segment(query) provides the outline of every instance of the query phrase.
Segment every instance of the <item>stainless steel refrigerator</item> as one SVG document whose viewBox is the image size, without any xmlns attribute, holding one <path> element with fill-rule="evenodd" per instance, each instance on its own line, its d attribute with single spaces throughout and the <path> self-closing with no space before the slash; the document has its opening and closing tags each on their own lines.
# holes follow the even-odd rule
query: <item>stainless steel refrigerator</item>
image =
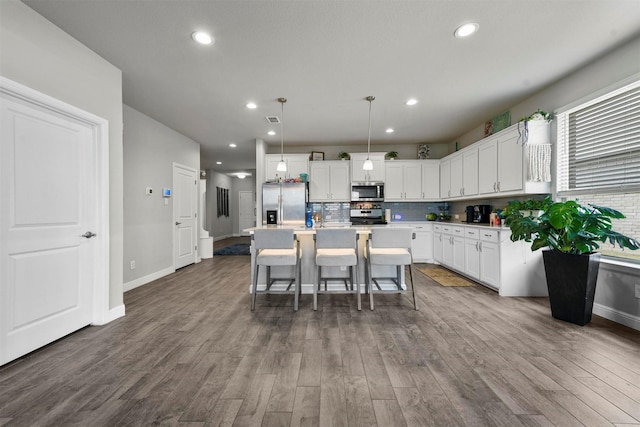
<svg viewBox="0 0 640 427">
<path fill-rule="evenodd" d="M 306 183 L 264 183 L 263 188 L 262 201 L 263 225 L 277 224 L 282 225 L 304 225 L 305 221 L 306 207 L 308 199 L 308 191 Z"/>
</svg>

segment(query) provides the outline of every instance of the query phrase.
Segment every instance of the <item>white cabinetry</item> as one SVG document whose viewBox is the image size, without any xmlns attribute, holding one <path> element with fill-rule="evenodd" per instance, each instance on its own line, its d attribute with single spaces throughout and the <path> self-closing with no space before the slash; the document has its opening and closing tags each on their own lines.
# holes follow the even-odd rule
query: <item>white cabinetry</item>
<svg viewBox="0 0 640 427">
<path fill-rule="evenodd" d="M 445 199 L 451 197 L 451 158 L 446 158 L 440 161 L 440 198 Z"/>
<path fill-rule="evenodd" d="M 439 199 L 440 195 L 440 183 L 439 160 L 420 160 L 422 172 L 421 175 L 422 200 L 435 201 Z"/>
<path fill-rule="evenodd" d="M 465 263 L 464 270 L 465 274 L 477 280 L 480 278 L 480 252 L 479 229 L 468 227 L 464 227 L 464 247 Z"/>
<path fill-rule="evenodd" d="M 369 158 L 373 164 L 373 169 L 368 171 L 363 170 L 363 165 L 368 156 L 367 153 L 350 153 L 351 159 L 351 181 L 356 182 L 385 182 L 385 153 L 370 153 Z"/>
<path fill-rule="evenodd" d="M 486 286 L 498 291 L 501 296 L 548 296 L 541 251 L 532 252 L 528 243 L 520 241 L 511 243 L 509 229 L 484 226 L 464 225 L 452 225 L 439 223 L 433 225 L 433 246 L 434 262 L 439 263 Z"/>
<path fill-rule="evenodd" d="M 415 238 L 412 242 L 412 249 L 413 261 L 422 263 L 433 262 L 433 229 L 431 224 L 422 224 L 412 226 Z"/>
<path fill-rule="evenodd" d="M 422 200 L 422 165 L 417 161 L 399 161 L 395 160 L 385 162 L 385 201 L 417 201 Z"/>
<path fill-rule="evenodd" d="M 445 167 L 443 168 L 441 163 L 440 175 L 441 187 L 441 198 L 453 198 L 478 195 L 478 147 L 470 147 L 462 151 L 454 154 L 443 161 Z M 447 172 L 449 176 L 446 176 Z"/>
<path fill-rule="evenodd" d="M 350 185 L 349 162 L 339 160 L 337 161 L 310 161 L 309 196 L 311 202 L 338 201 L 350 201 Z"/>
<path fill-rule="evenodd" d="M 479 155 L 478 159 L 481 166 L 478 173 L 479 194 L 498 194 L 510 195 L 544 193 L 550 192 L 550 182 L 534 182 L 528 180 L 529 170 L 529 155 L 524 141 L 524 124 L 518 124 L 510 127 L 492 136 L 478 144 Z M 529 122 L 529 143 L 534 144 L 549 144 L 549 124 L 544 121 L 539 122 Z"/>
<path fill-rule="evenodd" d="M 265 157 L 265 175 L 264 180 L 267 181 L 277 180 L 280 178 L 285 179 L 298 177 L 302 173 L 308 174 L 308 154 L 284 154 L 283 158 L 288 167 L 286 172 L 277 172 L 277 166 L 281 159 L 281 154 L 267 154 Z"/>
<path fill-rule="evenodd" d="M 443 263 L 443 253 L 444 239 L 442 231 L 442 224 L 433 224 L 433 254 L 434 262 L 439 263 Z"/>
<path fill-rule="evenodd" d="M 490 230 L 483 229 L 479 231 L 480 236 L 479 247 L 479 277 L 480 281 L 496 289 L 500 289 L 500 265 L 499 236 L 499 232 L 496 230 Z"/>
<path fill-rule="evenodd" d="M 452 267 L 457 270 L 464 271 L 465 265 L 465 254 L 464 235 L 464 231 L 463 227 L 456 227 L 451 228 L 451 237 L 453 257 L 452 262 Z"/>
<path fill-rule="evenodd" d="M 478 148 L 479 152 L 479 162 L 483 167 L 479 169 L 478 176 L 479 194 L 485 194 L 522 192 L 525 179 L 523 171 L 524 169 L 523 143 L 518 141 L 519 135 L 517 129 L 510 129 L 500 133 L 481 143 Z"/>
<path fill-rule="evenodd" d="M 432 263 L 434 260 L 434 254 L 433 225 L 430 223 L 425 221 L 423 222 L 401 222 L 391 223 L 390 227 L 411 227 L 414 237 L 411 246 L 412 256 L 413 262 L 424 263 Z"/>
</svg>

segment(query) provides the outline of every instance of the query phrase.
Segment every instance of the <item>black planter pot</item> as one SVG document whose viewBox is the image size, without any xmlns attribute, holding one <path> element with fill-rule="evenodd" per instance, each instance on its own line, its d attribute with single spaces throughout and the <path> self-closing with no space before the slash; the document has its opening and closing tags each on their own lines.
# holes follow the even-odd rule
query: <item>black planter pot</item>
<svg viewBox="0 0 640 427">
<path fill-rule="evenodd" d="M 567 254 L 553 250 L 544 250 L 543 257 L 552 316 L 557 319 L 583 326 L 591 321 L 594 298 L 600 259 L 600 253 L 595 253 L 579 255 Z"/>
</svg>

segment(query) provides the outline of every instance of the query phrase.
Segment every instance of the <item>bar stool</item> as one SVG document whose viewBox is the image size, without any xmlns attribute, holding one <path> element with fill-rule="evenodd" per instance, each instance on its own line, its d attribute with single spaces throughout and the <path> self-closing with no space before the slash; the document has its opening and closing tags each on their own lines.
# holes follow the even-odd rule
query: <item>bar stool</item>
<svg viewBox="0 0 640 427">
<path fill-rule="evenodd" d="M 253 280 L 251 310 L 255 310 L 255 305 L 257 293 L 294 293 L 294 310 L 297 311 L 300 291 L 301 276 L 300 249 L 300 242 L 295 238 L 293 229 L 256 229 L 252 236 L 255 252 L 255 268 Z M 294 266 L 294 278 L 271 278 L 271 266 Z M 264 291 L 257 291 L 257 285 L 260 266 L 266 266 L 266 287 Z M 288 281 L 289 283 L 286 289 L 282 291 L 271 290 L 271 286 L 277 281 Z M 292 284 L 295 283 L 294 290 L 290 290 Z"/>
<path fill-rule="evenodd" d="M 370 304 L 370 309 L 374 310 L 374 301 L 373 297 L 374 289 L 374 283 L 378 290 L 382 292 L 403 293 L 401 278 L 401 272 L 405 265 L 409 265 L 409 272 L 413 297 L 414 309 L 418 310 L 415 294 L 415 289 L 412 270 L 412 265 L 411 242 L 414 236 L 411 228 L 373 228 L 367 243 L 365 253 L 365 282 L 366 290 L 369 294 Z M 396 277 L 372 277 L 372 265 L 385 266 L 396 266 Z M 383 292 L 378 283 L 377 279 L 387 279 L 392 281 L 396 285 L 397 289 Z"/>
<path fill-rule="evenodd" d="M 315 249 L 315 260 L 317 267 L 317 283 L 314 288 L 313 311 L 317 310 L 317 299 L 318 293 L 341 293 L 356 294 L 357 302 L 357 310 L 361 310 L 361 305 L 360 284 L 357 278 L 357 235 L 355 229 L 347 228 L 337 228 L 335 229 L 317 229 L 314 237 Z M 322 277 L 322 267 L 338 267 L 341 266 L 349 266 L 350 270 L 349 278 L 350 282 L 350 289 L 346 277 Z M 327 290 L 327 280 L 337 280 L 344 281 L 345 287 L 345 291 Z M 324 291 L 319 290 L 323 279 L 324 281 Z M 355 277 L 356 289 L 354 289 L 354 266 L 355 268 Z"/>
</svg>

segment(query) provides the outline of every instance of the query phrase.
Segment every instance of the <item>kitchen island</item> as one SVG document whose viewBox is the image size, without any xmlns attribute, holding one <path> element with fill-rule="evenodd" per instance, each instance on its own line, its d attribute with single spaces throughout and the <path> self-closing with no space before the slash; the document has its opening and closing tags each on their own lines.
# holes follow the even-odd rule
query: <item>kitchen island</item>
<svg viewBox="0 0 640 427">
<path fill-rule="evenodd" d="M 489 288 L 496 291 L 502 296 L 548 296 L 541 251 L 532 252 L 528 244 L 522 241 L 514 242 L 510 241 L 511 230 L 506 227 L 490 227 L 489 225 L 446 222 L 415 221 L 411 222 L 394 221 L 385 225 L 354 226 L 347 224 L 325 224 L 325 228 L 334 227 L 350 227 L 356 229 L 358 237 L 358 279 L 364 293 L 364 250 L 372 228 L 377 227 L 408 227 L 413 229 L 415 237 L 412 246 L 414 261 L 440 264 Z M 258 228 L 280 227 L 292 229 L 300 242 L 302 254 L 302 278 L 301 287 L 303 293 L 312 293 L 317 273 L 314 257 L 314 236 L 316 228 L 307 229 L 303 226 L 276 226 L 271 225 Z M 392 267 L 374 266 L 373 277 L 379 276 L 390 277 L 396 274 Z M 273 267 L 273 277 L 293 277 L 292 270 L 286 267 Z M 348 277 L 348 271 L 333 266 L 333 271 L 327 271 L 327 275 L 333 277 Z M 396 286 L 390 281 L 379 281 L 383 290 L 393 290 Z M 265 277 L 262 268 L 257 282 L 259 289 L 265 289 Z M 252 243 L 251 252 L 252 281 L 254 272 L 255 253 Z M 337 282 L 328 287 L 344 288 L 344 284 Z M 244 231 L 251 233 L 257 228 L 250 228 Z M 407 289 L 402 275 L 402 287 Z"/>
<path fill-rule="evenodd" d="M 313 294 L 313 284 L 317 282 L 317 268 L 315 262 L 315 255 L 314 236 L 317 232 L 315 227 L 309 229 L 302 225 L 287 226 L 283 225 L 269 225 L 265 226 L 249 228 L 244 230 L 252 235 L 254 230 L 264 228 L 276 228 L 293 229 L 301 248 L 301 290 L 303 294 Z M 361 285 L 362 292 L 364 292 L 365 276 L 365 261 L 364 254 L 366 243 L 373 227 L 388 227 L 388 225 L 375 225 L 359 226 L 343 223 L 325 224 L 324 228 L 355 228 L 358 238 L 358 255 L 357 278 Z M 348 268 L 336 267 L 323 267 L 323 276 L 349 279 Z M 395 276 L 395 268 L 383 266 L 373 266 L 373 276 L 378 277 L 382 276 L 387 277 Z M 293 267 L 272 267 L 272 277 L 293 277 Z M 260 269 L 258 280 L 258 290 L 265 290 L 266 269 Z M 398 288 L 389 280 L 377 280 L 382 290 L 393 290 Z M 255 272 L 255 249 L 252 239 L 251 250 L 251 281 Z M 336 281 L 330 282 L 328 284 L 328 290 L 336 289 L 337 290 L 344 289 L 344 282 Z M 278 290 L 286 288 L 287 282 L 276 282 L 271 288 Z M 401 279 L 403 289 L 406 289 L 403 272 Z"/>
</svg>

